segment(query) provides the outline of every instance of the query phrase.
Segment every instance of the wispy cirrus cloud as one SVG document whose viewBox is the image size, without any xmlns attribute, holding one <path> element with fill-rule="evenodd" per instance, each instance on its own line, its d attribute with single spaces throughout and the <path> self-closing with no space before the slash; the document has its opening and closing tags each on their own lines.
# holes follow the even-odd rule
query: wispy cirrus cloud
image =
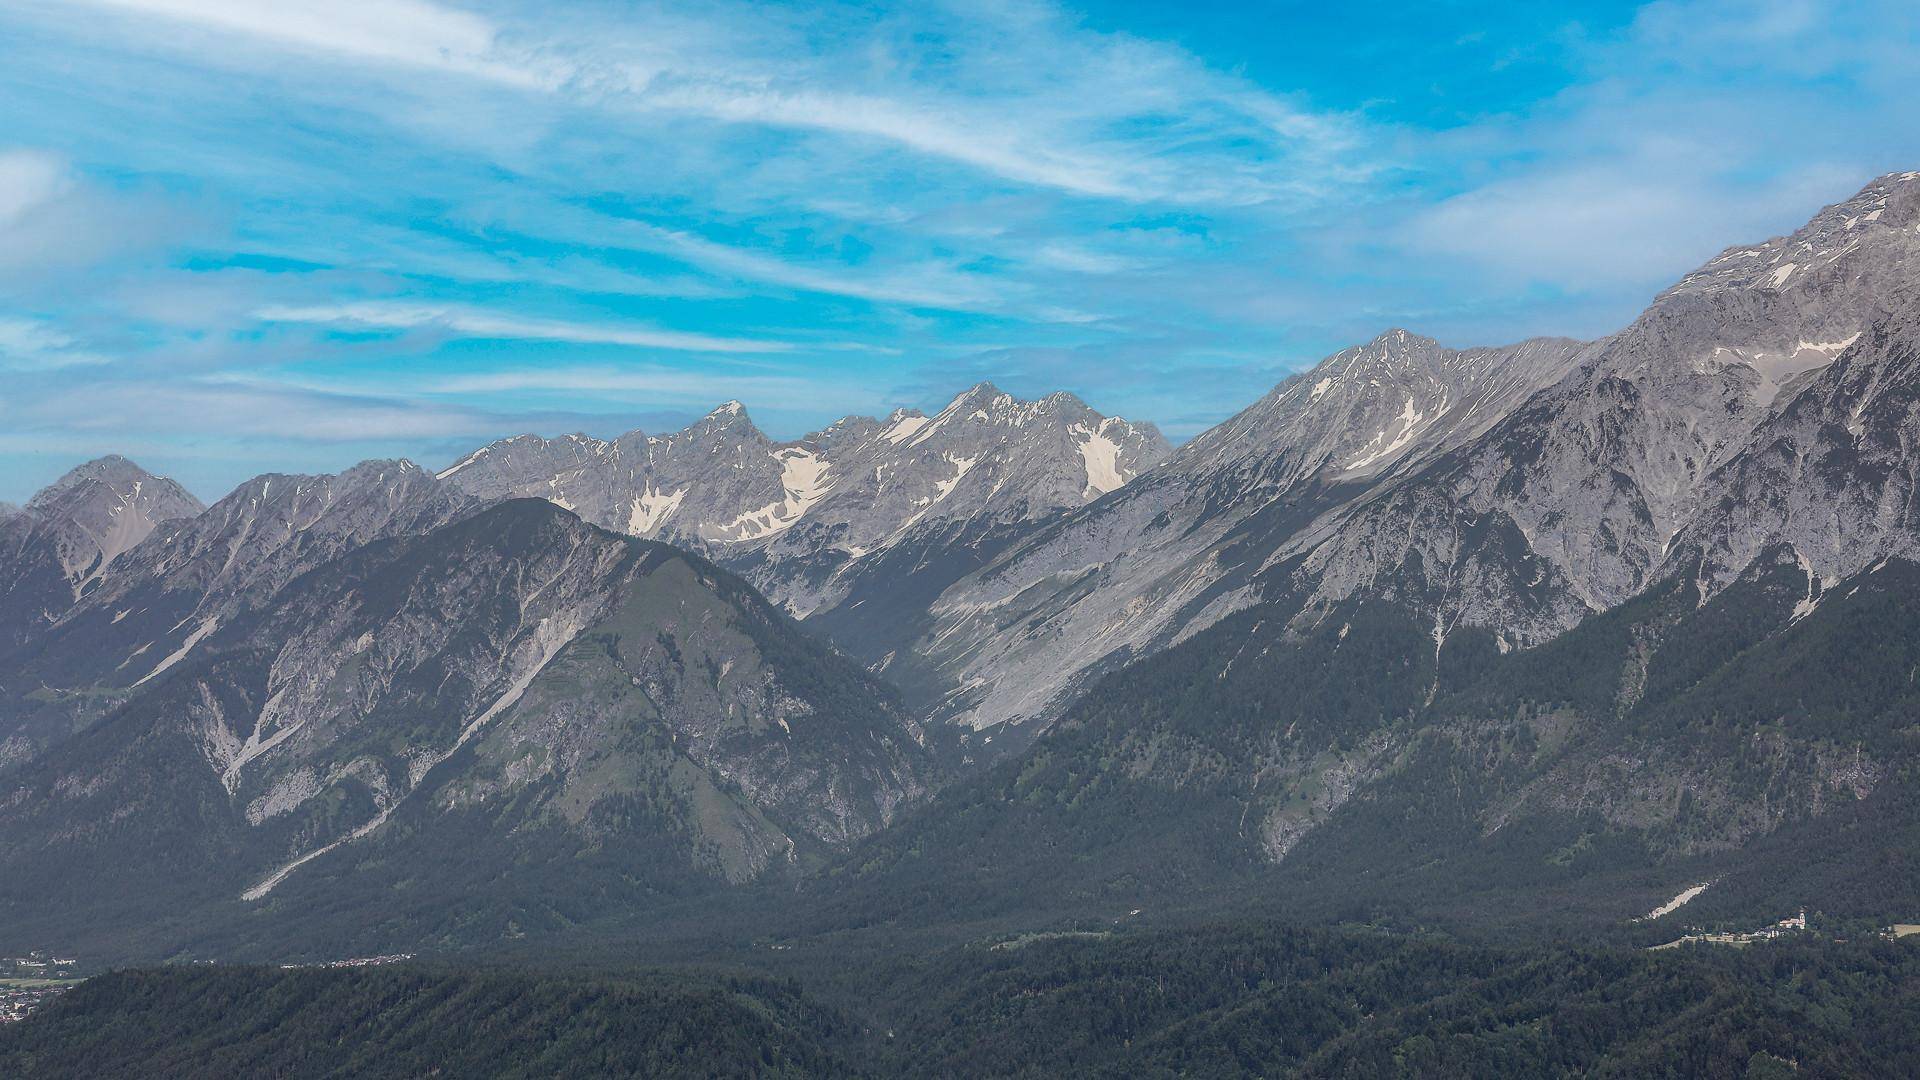
<svg viewBox="0 0 1920 1080">
<path fill-rule="evenodd" d="M 38 149 L 0 146 L 0 286 L 29 291 L 54 284 L 56 276 L 113 257 L 141 252 L 179 236 L 192 217 L 176 208 L 169 216 L 143 198 L 114 197 L 83 181 L 66 156 Z"/>
<path fill-rule="evenodd" d="M 0 229 L 14 227 L 29 215 L 43 208 L 70 188 L 71 180 L 63 163 L 51 154 L 21 149 L 0 152 Z"/>
<path fill-rule="evenodd" d="M 727 399 L 739 399 L 751 406 L 768 406 L 770 411 L 783 412 L 797 407 L 839 409 L 844 412 L 871 411 L 887 399 L 886 394 L 842 380 L 824 380 L 775 375 L 679 370 L 652 365 L 625 364 L 616 366 L 515 367 L 450 376 L 427 383 L 423 388 L 436 395 L 542 394 L 547 395 L 616 395 L 628 400 L 670 403 L 703 408 Z"/>
<path fill-rule="evenodd" d="M 959 12 L 932 7 L 913 25 L 843 9 L 828 16 L 825 35 L 746 5 L 706 5 L 698 21 L 670 7 L 635 8 L 595 25 L 582 20 L 506 20 L 420 0 L 334 0 L 81 0 L 138 17 L 158 19 L 294 52 L 476 78 L 593 107 L 686 114 L 729 124 L 764 126 L 881 142 L 1007 179 L 1090 197 L 1185 202 L 1251 203 L 1306 194 L 1368 174 L 1375 165 L 1355 154 L 1363 130 L 1341 115 L 1315 111 L 1248 81 L 1216 70 L 1176 47 L 1119 33 L 1099 33 L 1052 4 L 1007 2 Z"/>
<path fill-rule="evenodd" d="M 936 402 L 982 376 L 1034 393 L 1062 388 L 1186 435 L 1254 398 L 1283 372 L 1396 324 L 1469 345 L 1540 333 L 1599 335 L 1628 321 L 1652 293 L 1722 246 L 1786 230 L 1876 173 L 1920 164 L 1920 129 L 1905 120 L 1920 86 L 1920 10 L 1894 0 L 1655 0 L 1635 8 L 1582 0 L 1553 5 L 1186 6 L 1020 0 L 910 5 L 649 0 L 617 5 L 530 5 L 521 0 L 50 0 L 0 7 L 0 116 L 0 342 L 5 426 L 51 448 L 135 440 L 210 462 L 201 488 L 218 488 L 241 469 L 343 464 L 351 452 L 429 454 L 466 438 L 691 414 L 739 397 L 774 434 L 796 435 L 845 413 Z M 20 498 L 72 460 L 37 463 L 0 440 L 0 498 Z"/>
<path fill-rule="evenodd" d="M 772 340 L 724 337 L 639 326 L 517 317 L 464 307 L 393 301 L 364 301 L 329 305 L 277 305 L 260 308 L 254 316 L 266 322 L 315 324 L 335 327 L 385 329 L 431 328 L 473 338 L 601 344 L 704 353 L 773 353 L 791 349 L 790 343 Z"/>
<path fill-rule="evenodd" d="M 775 257 L 645 222 L 596 215 L 597 232 L 607 242 L 632 244 L 642 249 L 672 256 L 728 278 L 874 302 L 963 311 L 1008 307 L 1008 283 L 968 273 L 947 265 L 921 263 L 889 268 L 885 274 L 862 273 L 813 265 L 796 259 Z"/>
<path fill-rule="evenodd" d="M 482 78 L 528 89 L 549 88 L 564 68 L 543 78 L 529 53 L 502 49 L 497 28 L 483 16 L 421 0 L 336 0 L 330 3 L 304 0 L 90 0 L 97 6 L 177 21 L 235 35 L 263 40 L 291 49 L 321 52 L 372 62 L 415 66 Z"/>
<path fill-rule="evenodd" d="M 26 371 L 45 370 L 108 363 L 110 358 L 87 348 L 73 337 L 38 320 L 0 315 L 0 370 Z"/>
</svg>

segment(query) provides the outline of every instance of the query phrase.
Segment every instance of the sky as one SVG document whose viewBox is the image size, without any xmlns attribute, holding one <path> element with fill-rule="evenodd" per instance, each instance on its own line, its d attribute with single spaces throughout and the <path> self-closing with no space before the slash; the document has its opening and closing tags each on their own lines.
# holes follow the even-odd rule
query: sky
<svg viewBox="0 0 1920 1080">
<path fill-rule="evenodd" d="M 516 433 L 670 431 L 733 398 L 774 438 L 794 438 L 844 415 L 933 407 L 982 378 L 1024 397 L 1069 389 L 1102 411 L 1155 422 L 1178 442 L 1235 413 L 1289 373 L 1394 326 L 1467 347 L 1548 334 L 1595 338 L 1627 324 L 1658 290 L 1725 247 L 1784 233 L 1882 173 L 1920 167 L 1920 7 L 1907 0 L 1606 3 L 1026 2 L 791 4 L 336 0 L 0 0 L 0 500 L 19 502 L 81 460 L 121 452 L 212 500 L 255 473 L 335 471 L 363 458 L 404 456 L 437 469 L 483 441 Z"/>
</svg>

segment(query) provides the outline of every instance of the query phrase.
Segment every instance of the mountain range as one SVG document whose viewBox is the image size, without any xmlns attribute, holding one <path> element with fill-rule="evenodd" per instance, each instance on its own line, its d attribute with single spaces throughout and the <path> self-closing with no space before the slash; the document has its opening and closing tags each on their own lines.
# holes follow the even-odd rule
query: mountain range
<svg viewBox="0 0 1920 1080">
<path fill-rule="evenodd" d="M 1861 914 L 1920 903 L 1920 871 L 1903 855 L 1920 829 L 1912 714 L 1920 593 L 1920 172 L 1884 176 L 1788 236 L 1727 250 L 1659 295 L 1634 323 L 1610 337 L 1456 349 L 1399 328 L 1328 357 L 1176 450 L 1149 424 L 1101 415 L 1067 393 L 1024 402 L 982 383 L 933 413 L 848 418 L 792 443 L 768 440 L 735 402 L 670 435 L 515 437 L 481 446 L 434 475 L 406 461 L 367 462 L 334 476 L 259 476 L 210 506 L 117 456 L 83 465 L 0 519 L 0 918 L 12 937 L 110 943 L 132 954 L 296 926 L 328 940 L 487 942 L 750 894 L 829 926 L 892 918 L 1209 903 L 1262 894 L 1342 918 L 1406 904 L 1466 918 L 1518 896 L 1542 918 L 1623 924 L 1691 882 L 1712 881 L 1698 909 L 1737 918 L 1799 899 Z"/>
</svg>

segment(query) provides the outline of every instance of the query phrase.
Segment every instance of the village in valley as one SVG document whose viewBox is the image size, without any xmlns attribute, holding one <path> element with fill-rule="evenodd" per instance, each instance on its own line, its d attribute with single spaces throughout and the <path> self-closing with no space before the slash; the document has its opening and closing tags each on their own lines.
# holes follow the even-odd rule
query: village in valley
<svg viewBox="0 0 1920 1080">
<path fill-rule="evenodd" d="M 21 1020 L 53 997 L 69 989 L 81 980 L 77 975 L 78 962 L 77 958 L 63 958 L 48 953 L 34 952 L 22 957 L 0 957 L 0 1024 Z"/>
<path fill-rule="evenodd" d="M 1671 949 L 1693 943 L 1717 944 L 1741 947 L 1790 935 L 1806 933 L 1809 929 L 1807 910 L 1803 906 L 1796 914 L 1785 917 L 1770 925 L 1750 930 L 1708 931 L 1696 928 L 1671 941 L 1649 947 L 1655 950 Z M 1708 881 L 1690 886 L 1665 903 L 1633 921 L 1637 923 L 1651 923 L 1675 912 L 1711 888 L 1714 882 Z M 1920 934 L 1920 924 L 1896 923 L 1880 928 L 1878 934 L 1890 941 Z"/>
<path fill-rule="evenodd" d="M 1711 933 L 1690 933 L 1671 942 L 1652 947 L 1656 949 L 1669 949 L 1693 942 L 1701 942 L 1741 946 L 1777 938 L 1794 933 L 1803 932 L 1808 929 L 1806 912 L 1803 908 L 1797 915 L 1782 919 L 1772 925 L 1754 930 Z"/>
<path fill-rule="evenodd" d="M 22 1020 L 55 997 L 84 981 L 78 959 L 35 950 L 23 956 L 0 958 L 0 1025 Z M 333 969 L 388 965 L 413 959 L 413 953 L 404 953 L 282 965 L 286 969 L 309 967 Z M 193 963 L 213 964 L 210 960 Z"/>
</svg>

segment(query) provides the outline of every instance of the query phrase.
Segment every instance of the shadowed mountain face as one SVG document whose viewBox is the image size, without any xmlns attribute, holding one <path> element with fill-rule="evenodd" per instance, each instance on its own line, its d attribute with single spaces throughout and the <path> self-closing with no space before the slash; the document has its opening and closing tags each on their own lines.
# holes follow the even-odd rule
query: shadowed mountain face
<svg viewBox="0 0 1920 1080">
<path fill-rule="evenodd" d="M 461 883 L 539 864 L 569 869 L 475 901 L 490 918 L 538 921 L 569 902 L 602 907 L 713 881 L 743 881 L 801 865 L 880 826 L 923 791 L 929 771 L 920 731 L 869 676 L 808 638 L 739 580 L 681 551 L 604 532 L 545 502 L 519 499 L 417 536 L 376 541 L 284 587 L 268 602 L 198 641 L 191 656 L 137 689 L 111 713 L 13 775 L 0 802 L 9 917 L 45 916 L 56 897 L 68 923 L 79 910 L 118 920 L 270 904 L 280 910 L 338 880 L 361 892 L 382 881 L 454 919 Z M 130 886 L 105 897 L 94 887 L 103 874 Z"/>
<path fill-rule="evenodd" d="M 1691 582 L 1675 579 L 1541 647 L 1501 655 L 1487 631 L 1461 631 L 1436 654 L 1424 620 L 1391 603 L 1355 602 L 1305 634 L 1288 629 L 1287 611 L 1261 605 L 1230 617 L 1185 643 L 1101 680 L 1021 756 L 959 781 L 898 827 L 878 836 L 816 887 L 826 926 L 894 909 L 926 912 L 927 921 L 1003 918 L 1024 910 L 1084 916 L 1139 908 L 1166 912 L 1240 903 L 1281 906 L 1297 918 L 1369 919 L 1374 911 L 1495 930 L 1586 932 L 1637 918 L 1699 881 L 1714 883 L 1687 916 L 1770 921 L 1802 904 L 1839 917 L 1871 919 L 1920 905 L 1920 869 L 1903 853 L 1920 840 L 1920 746 L 1911 723 L 1920 650 L 1920 566 L 1899 559 L 1835 584 L 1815 606 L 1806 605 L 1806 578 L 1789 549 L 1776 548 L 1744 578 L 1703 603 Z"/>
<path fill-rule="evenodd" d="M 120 554 L 86 593 L 43 624 L 29 626 L 0 660 L 0 770 L 82 727 L 125 696 L 189 658 L 213 632 L 263 604 L 295 578 L 376 539 L 415 534 L 448 521 L 473 505 L 467 498 L 446 490 L 409 462 L 373 460 L 333 476 L 264 475 L 247 482 L 203 512 L 175 517 L 152 529 L 140 543 Z"/>
</svg>

